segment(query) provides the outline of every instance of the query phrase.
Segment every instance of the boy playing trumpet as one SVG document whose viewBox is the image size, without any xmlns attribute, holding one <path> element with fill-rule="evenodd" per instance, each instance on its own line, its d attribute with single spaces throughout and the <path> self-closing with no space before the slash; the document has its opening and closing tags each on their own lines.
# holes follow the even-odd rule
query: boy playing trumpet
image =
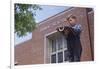
<svg viewBox="0 0 100 69">
<path fill-rule="evenodd" d="M 65 37 L 67 41 L 67 46 L 69 54 L 69 62 L 75 62 L 80 61 L 82 50 L 82 48 L 80 38 L 80 34 L 82 30 L 81 27 L 81 25 L 77 23 L 77 19 L 76 16 L 72 15 L 70 15 L 70 17 L 69 15 L 67 19 L 66 17 L 66 19 L 70 25 L 71 26 L 66 26 L 57 28 L 57 31 L 62 33 Z"/>
</svg>

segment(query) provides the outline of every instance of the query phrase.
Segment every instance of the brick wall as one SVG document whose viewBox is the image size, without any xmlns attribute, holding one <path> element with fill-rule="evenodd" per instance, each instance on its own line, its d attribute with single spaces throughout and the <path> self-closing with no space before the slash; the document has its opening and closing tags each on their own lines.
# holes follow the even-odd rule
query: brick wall
<svg viewBox="0 0 100 69">
<path fill-rule="evenodd" d="M 29 40 L 25 42 L 17 45 L 15 47 L 15 62 L 18 62 L 18 66 L 19 65 L 32 64 L 33 62 L 32 63 L 33 59 L 32 48 L 32 40 Z"/>
</svg>

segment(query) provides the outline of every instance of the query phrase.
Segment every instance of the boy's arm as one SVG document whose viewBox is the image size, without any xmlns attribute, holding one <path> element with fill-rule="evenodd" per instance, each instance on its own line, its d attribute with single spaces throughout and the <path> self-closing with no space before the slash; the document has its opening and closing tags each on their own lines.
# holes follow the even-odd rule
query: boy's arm
<svg viewBox="0 0 100 69">
<path fill-rule="evenodd" d="M 82 30 L 81 25 L 77 25 L 74 27 L 70 27 L 71 34 L 72 32 L 75 36 L 76 35 L 80 34 Z"/>
<path fill-rule="evenodd" d="M 72 33 L 72 34 L 76 35 L 80 34 L 82 30 L 81 25 L 77 25 L 74 27 L 65 26 L 63 31 L 59 31 L 59 26 L 56 30 L 61 33 L 62 33 L 62 34 L 67 36 L 67 35 Z"/>
</svg>

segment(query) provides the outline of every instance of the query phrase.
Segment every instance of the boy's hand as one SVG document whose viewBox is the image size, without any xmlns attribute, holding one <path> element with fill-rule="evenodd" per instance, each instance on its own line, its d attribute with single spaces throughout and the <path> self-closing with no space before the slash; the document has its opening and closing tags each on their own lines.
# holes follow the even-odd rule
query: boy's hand
<svg viewBox="0 0 100 69">
<path fill-rule="evenodd" d="M 65 35 L 68 35 L 70 31 L 68 30 L 70 29 L 65 29 L 64 31 Z"/>
</svg>

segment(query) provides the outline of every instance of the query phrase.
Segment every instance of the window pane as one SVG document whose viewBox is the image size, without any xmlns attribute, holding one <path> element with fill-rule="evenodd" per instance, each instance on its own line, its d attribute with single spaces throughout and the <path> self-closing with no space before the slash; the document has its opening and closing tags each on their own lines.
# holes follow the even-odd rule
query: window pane
<svg viewBox="0 0 100 69">
<path fill-rule="evenodd" d="M 64 37 L 64 48 L 67 48 L 67 41 Z"/>
<path fill-rule="evenodd" d="M 57 41 L 58 45 L 58 50 L 62 49 L 63 47 L 62 41 L 62 37 L 60 37 L 57 39 L 58 43 Z"/>
<path fill-rule="evenodd" d="M 59 52 L 58 55 L 58 63 L 63 62 L 63 52 Z"/>
<path fill-rule="evenodd" d="M 64 53 L 64 59 L 65 57 L 64 61 L 68 61 L 68 50 L 65 50 Z"/>
<path fill-rule="evenodd" d="M 56 40 L 52 40 L 52 52 L 55 52 L 56 50 Z"/>
<path fill-rule="evenodd" d="M 56 54 L 52 55 L 51 56 L 51 63 L 56 63 Z"/>
</svg>

